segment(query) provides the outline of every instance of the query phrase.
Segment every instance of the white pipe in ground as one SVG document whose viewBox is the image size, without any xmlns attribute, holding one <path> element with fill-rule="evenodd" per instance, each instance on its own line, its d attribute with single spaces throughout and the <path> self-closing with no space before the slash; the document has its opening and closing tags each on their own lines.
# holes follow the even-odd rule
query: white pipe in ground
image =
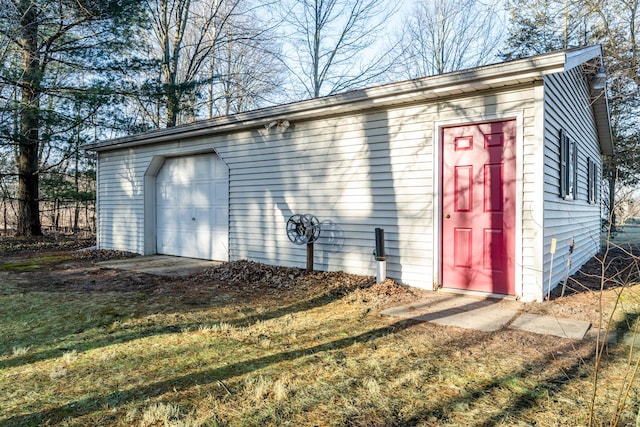
<svg viewBox="0 0 640 427">
<path fill-rule="evenodd" d="M 376 283 L 380 283 L 384 281 L 386 278 L 386 261 L 377 261 L 376 274 Z"/>
</svg>

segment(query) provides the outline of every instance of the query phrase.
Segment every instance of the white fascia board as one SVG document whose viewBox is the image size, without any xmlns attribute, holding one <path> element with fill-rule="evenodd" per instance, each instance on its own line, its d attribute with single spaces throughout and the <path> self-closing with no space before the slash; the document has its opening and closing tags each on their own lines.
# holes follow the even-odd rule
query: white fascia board
<svg viewBox="0 0 640 427">
<path fill-rule="evenodd" d="M 83 149 L 90 151 L 103 151 L 141 145 L 172 141 L 206 135 L 211 135 L 260 127 L 274 120 L 303 120 L 323 117 L 350 112 L 423 101 L 485 90 L 502 88 L 539 80 L 545 75 L 564 71 L 565 67 L 566 55 L 564 51 L 461 71 L 379 86 L 367 89 L 356 90 L 342 94 L 271 107 L 193 123 L 84 145 Z"/>
<path fill-rule="evenodd" d="M 577 49 L 568 50 L 566 53 L 565 66 L 565 71 L 570 70 L 594 59 L 595 58 L 602 57 L 602 49 L 600 45 L 591 46 Z"/>
</svg>

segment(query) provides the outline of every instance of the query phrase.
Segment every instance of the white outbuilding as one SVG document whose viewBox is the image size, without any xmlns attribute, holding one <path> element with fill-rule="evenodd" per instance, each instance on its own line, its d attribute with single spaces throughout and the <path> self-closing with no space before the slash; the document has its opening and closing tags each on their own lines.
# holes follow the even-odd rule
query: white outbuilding
<svg viewBox="0 0 640 427">
<path fill-rule="evenodd" d="M 293 244 L 287 236 L 286 223 L 293 214 L 312 214 L 320 220 L 321 235 L 314 245 L 314 269 L 372 275 L 376 272 L 374 228 L 384 229 L 387 275 L 401 283 L 422 288 L 515 297 L 527 301 L 542 301 L 549 290 L 598 252 L 600 245 L 602 155 L 614 154 L 605 90 L 601 47 L 595 46 L 569 50 L 284 105 L 89 144 L 84 147 L 97 153 L 97 242 L 98 248 L 219 260 L 247 259 L 275 265 L 304 267 L 306 259 L 305 247 Z M 555 239 L 555 255 L 550 254 Z"/>
</svg>

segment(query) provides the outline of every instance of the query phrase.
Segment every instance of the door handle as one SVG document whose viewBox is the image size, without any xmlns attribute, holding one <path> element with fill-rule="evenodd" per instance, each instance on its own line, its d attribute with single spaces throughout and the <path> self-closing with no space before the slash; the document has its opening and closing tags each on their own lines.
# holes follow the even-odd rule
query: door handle
<svg viewBox="0 0 640 427">
<path fill-rule="evenodd" d="M 452 216 L 448 213 L 443 216 L 447 219 L 448 219 Z"/>
</svg>

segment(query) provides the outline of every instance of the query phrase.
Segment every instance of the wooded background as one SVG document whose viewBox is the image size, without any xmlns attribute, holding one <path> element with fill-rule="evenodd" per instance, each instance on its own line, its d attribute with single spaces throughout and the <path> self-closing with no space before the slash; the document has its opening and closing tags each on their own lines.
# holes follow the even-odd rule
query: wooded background
<svg viewBox="0 0 640 427">
<path fill-rule="evenodd" d="M 402 2 L 387 0 L 0 0 L 0 231 L 21 236 L 40 235 L 44 230 L 92 231 L 95 222 L 95 161 L 80 150 L 83 143 L 192 122 L 198 120 L 401 80 L 433 75 L 572 47 L 599 44 L 603 45 L 616 154 L 606 160 L 602 199 L 603 209 L 614 223 L 638 206 L 635 189 L 638 182 L 640 71 L 637 45 L 639 0 L 418 0 Z"/>
</svg>

